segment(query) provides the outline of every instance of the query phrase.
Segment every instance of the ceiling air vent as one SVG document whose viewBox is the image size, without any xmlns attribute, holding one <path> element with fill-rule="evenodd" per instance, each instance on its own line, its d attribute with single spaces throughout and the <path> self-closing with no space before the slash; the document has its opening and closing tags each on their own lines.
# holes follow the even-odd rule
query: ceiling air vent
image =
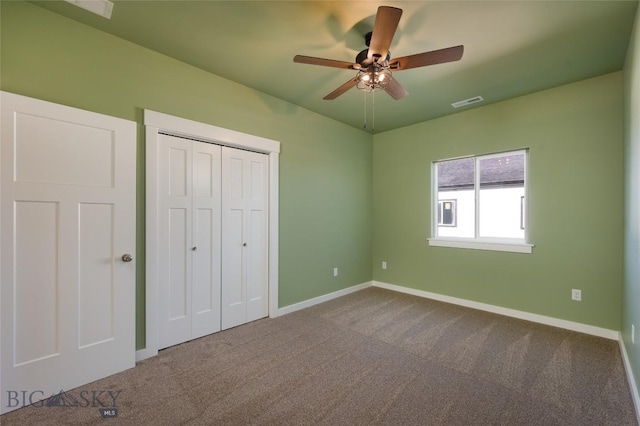
<svg viewBox="0 0 640 426">
<path fill-rule="evenodd" d="M 458 108 L 461 107 L 480 102 L 484 101 L 484 98 L 481 96 L 478 96 L 459 101 L 451 104 L 454 108 Z"/>
</svg>

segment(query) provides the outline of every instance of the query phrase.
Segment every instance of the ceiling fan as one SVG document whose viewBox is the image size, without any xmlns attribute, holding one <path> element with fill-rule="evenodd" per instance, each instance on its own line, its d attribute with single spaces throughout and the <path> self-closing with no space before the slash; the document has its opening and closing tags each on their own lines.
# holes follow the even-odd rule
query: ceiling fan
<svg viewBox="0 0 640 426">
<path fill-rule="evenodd" d="M 462 45 L 391 59 L 389 49 L 402 13 L 402 9 L 386 6 L 379 6 L 374 23 L 373 31 L 365 35 L 365 42 L 368 47 L 357 55 L 354 63 L 344 61 L 297 55 L 293 58 L 294 62 L 345 69 L 358 70 L 357 75 L 324 97 L 325 100 L 333 100 L 353 87 L 366 91 L 383 90 L 393 98 L 397 100 L 407 96 L 408 92 L 392 75 L 392 71 L 398 71 L 431 65 L 456 61 L 461 59 L 464 49 Z"/>
</svg>

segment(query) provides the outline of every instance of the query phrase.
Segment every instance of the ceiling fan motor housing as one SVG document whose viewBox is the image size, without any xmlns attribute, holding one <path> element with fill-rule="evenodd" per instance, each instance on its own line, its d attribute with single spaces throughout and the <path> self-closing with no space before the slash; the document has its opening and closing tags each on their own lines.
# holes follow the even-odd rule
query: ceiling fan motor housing
<svg viewBox="0 0 640 426">
<path fill-rule="evenodd" d="M 368 57 L 368 53 L 369 49 L 366 49 L 358 53 L 356 57 L 355 62 L 363 66 L 365 62 Z M 390 52 L 388 52 L 385 60 L 387 63 L 390 59 Z"/>
</svg>

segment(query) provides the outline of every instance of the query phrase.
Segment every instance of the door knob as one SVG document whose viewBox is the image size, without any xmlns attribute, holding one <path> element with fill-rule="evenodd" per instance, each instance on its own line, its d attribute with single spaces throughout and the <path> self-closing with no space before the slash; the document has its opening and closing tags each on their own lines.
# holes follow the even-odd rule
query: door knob
<svg viewBox="0 0 640 426">
<path fill-rule="evenodd" d="M 123 254 L 121 258 L 123 262 L 131 262 L 133 259 L 133 257 L 129 254 Z"/>
<path fill-rule="evenodd" d="M 191 250 L 193 251 L 196 251 L 197 249 L 197 247 L 195 246 L 194 247 L 193 246 Z"/>
<path fill-rule="evenodd" d="M 247 243 L 243 243 L 243 247 L 246 247 L 247 245 Z"/>
</svg>

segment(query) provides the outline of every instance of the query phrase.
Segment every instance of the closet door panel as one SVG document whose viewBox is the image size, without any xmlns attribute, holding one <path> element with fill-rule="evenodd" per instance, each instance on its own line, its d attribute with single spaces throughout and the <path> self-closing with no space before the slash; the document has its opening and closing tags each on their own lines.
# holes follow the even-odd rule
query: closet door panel
<svg viewBox="0 0 640 426">
<path fill-rule="evenodd" d="M 189 295 L 189 267 L 186 253 L 188 234 L 188 213 L 187 209 L 181 208 L 173 208 L 169 210 L 169 233 L 170 237 L 169 242 L 169 321 L 178 321 L 186 319 L 190 310 L 188 305 Z"/>
<path fill-rule="evenodd" d="M 213 217 L 213 213 L 211 209 L 201 209 L 196 210 L 196 217 L 195 224 L 197 231 L 194 235 L 194 247 L 192 248 L 194 261 L 193 286 L 193 306 L 194 314 L 202 314 L 211 311 L 213 308 L 214 299 L 212 286 L 213 278 L 215 271 L 212 265 L 212 254 L 213 244 L 212 239 Z"/>
<path fill-rule="evenodd" d="M 249 178 L 250 182 L 248 198 L 251 204 L 251 207 L 264 211 L 267 203 L 268 183 L 266 156 L 261 154 L 253 153 L 248 153 L 250 158 L 248 162 L 249 172 Z"/>
<path fill-rule="evenodd" d="M 223 178 L 227 178 L 224 182 L 224 186 L 225 190 L 228 194 L 227 202 L 230 207 L 243 207 L 244 195 L 244 175 L 243 171 L 244 167 L 244 159 L 243 157 L 244 151 L 236 150 L 229 148 L 225 148 L 224 151 L 228 155 L 226 171 L 223 167 Z"/>
<path fill-rule="evenodd" d="M 246 323 L 246 298 L 245 265 L 245 250 L 246 246 L 245 231 L 245 202 L 244 197 L 245 187 L 244 164 L 245 151 L 222 147 L 222 206 L 223 210 L 222 225 L 222 330 Z"/>
<path fill-rule="evenodd" d="M 221 255 L 221 214 L 220 210 L 221 202 L 221 191 L 220 175 L 221 171 L 220 158 L 221 147 L 216 145 L 194 142 L 194 219 L 193 236 L 194 244 L 191 250 L 193 261 L 192 328 L 191 338 L 197 338 L 220 330 Z"/>
<path fill-rule="evenodd" d="M 168 149 L 169 161 L 168 177 L 169 181 L 169 197 L 186 197 L 189 195 L 188 188 L 190 181 L 189 176 L 190 162 L 191 153 L 189 144 L 183 143 L 179 140 L 177 141 L 171 141 L 174 143 L 169 143 Z"/>
<path fill-rule="evenodd" d="M 268 219 L 267 208 L 268 180 L 266 156 L 254 153 L 247 153 L 248 182 L 247 201 L 248 213 L 247 230 L 249 243 L 247 247 L 247 321 L 252 321 L 268 315 Z"/>
<path fill-rule="evenodd" d="M 267 195 L 268 191 L 267 156 L 260 154 L 229 148 L 223 148 L 222 173 L 222 194 L 223 210 L 222 225 L 223 233 L 222 256 L 222 329 L 230 328 L 268 315 L 268 278 L 267 263 L 268 259 L 267 244 Z"/>
<path fill-rule="evenodd" d="M 247 258 L 246 278 L 247 286 L 247 321 L 251 321 L 268 316 L 268 303 L 267 292 L 268 286 L 267 275 L 267 253 L 266 249 L 267 245 L 266 227 L 264 226 L 266 213 L 264 211 L 252 210 L 249 215 L 249 220 L 248 229 L 250 245 L 248 245 L 246 250 Z"/>
<path fill-rule="evenodd" d="M 162 134 L 159 139 L 159 185 L 158 189 L 159 211 L 159 262 L 160 266 L 159 283 L 160 288 L 159 313 L 159 347 L 162 348 L 177 344 L 189 339 L 191 334 L 191 291 L 192 267 L 188 249 L 192 244 L 192 189 L 193 177 L 191 141 Z"/>
<path fill-rule="evenodd" d="M 243 209 L 230 209 L 225 212 L 226 222 L 223 226 L 223 234 L 222 257 L 223 264 L 222 275 L 222 329 L 226 329 L 232 327 L 242 324 L 246 322 L 246 297 L 244 274 L 245 255 L 244 236 L 244 213 Z"/>
<path fill-rule="evenodd" d="M 195 152 L 195 176 L 194 180 L 195 184 L 195 194 L 199 201 L 203 201 L 212 200 L 219 192 L 219 178 L 220 168 L 219 164 L 220 158 L 219 154 L 220 150 L 219 146 L 204 144 L 198 144 L 194 146 Z"/>
</svg>

